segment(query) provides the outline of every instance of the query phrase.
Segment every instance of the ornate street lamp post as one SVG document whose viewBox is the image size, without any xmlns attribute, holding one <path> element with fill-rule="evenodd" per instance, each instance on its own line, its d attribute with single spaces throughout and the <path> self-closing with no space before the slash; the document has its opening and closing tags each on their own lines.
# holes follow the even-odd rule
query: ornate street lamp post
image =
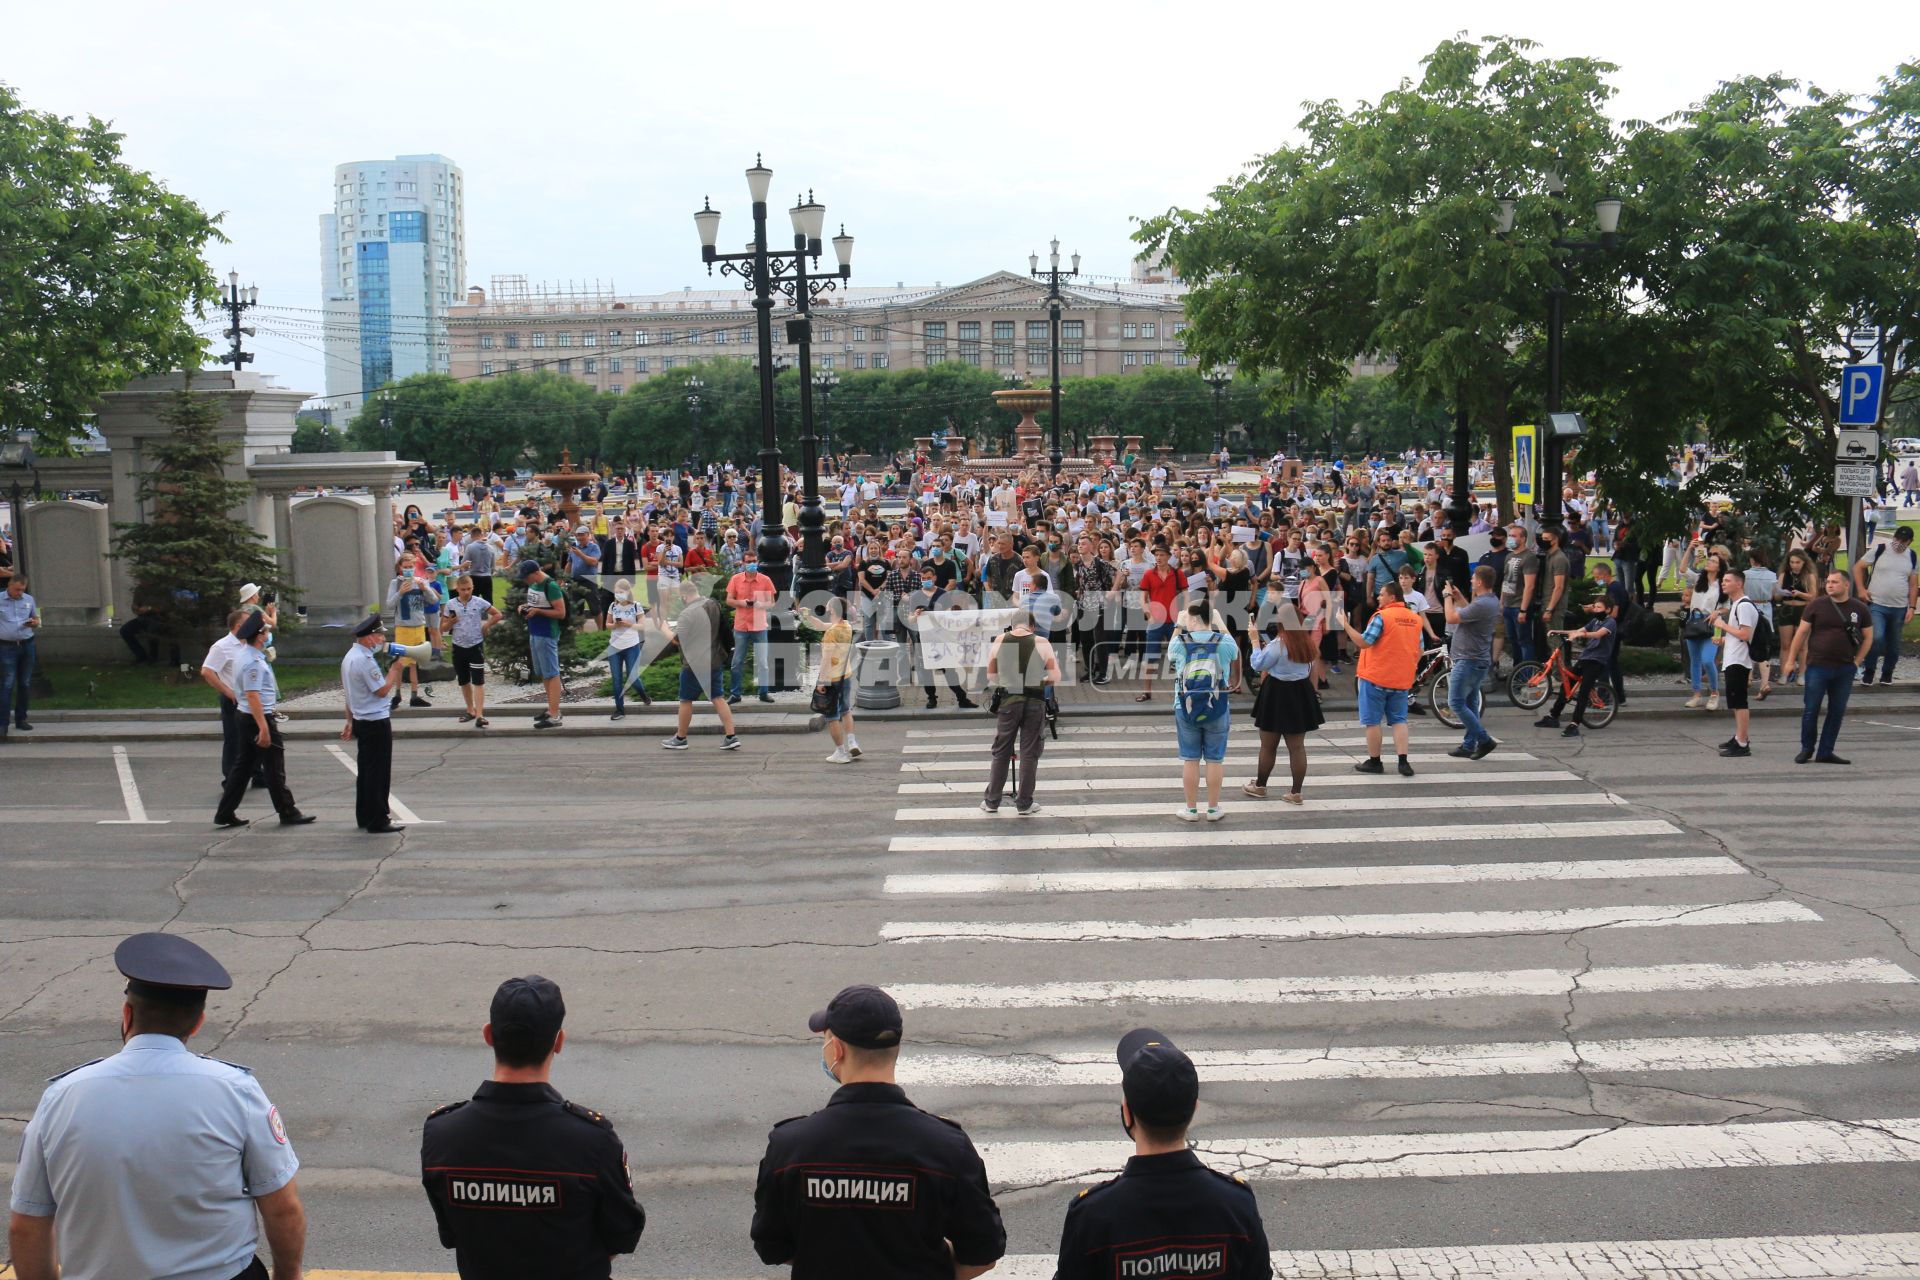
<svg viewBox="0 0 1920 1280">
<path fill-rule="evenodd" d="M 1071 254 L 1071 269 L 1061 269 L 1060 241 L 1056 237 L 1050 241 L 1050 265 L 1046 271 L 1040 270 L 1038 253 L 1030 254 L 1030 275 L 1048 284 L 1046 299 L 1049 319 L 1051 391 L 1051 478 L 1057 481 L 1062 468 L 1060 352 L 1062 316 L 1064 298 L 1060 290 L 1061 281 L 1079 275 L 1081 254 Z"/>
</svg>

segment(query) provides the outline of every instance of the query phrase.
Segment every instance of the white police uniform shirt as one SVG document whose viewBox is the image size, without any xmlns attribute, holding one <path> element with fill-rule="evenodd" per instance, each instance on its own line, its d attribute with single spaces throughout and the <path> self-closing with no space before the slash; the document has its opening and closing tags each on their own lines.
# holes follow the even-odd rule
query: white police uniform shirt
<svg viewBox="0 0 1920 1280">
<path fill-rule="evenodd" d="M 299 1164 L 278 1113 L 247 1069 L 194 1054 L 176 1037 L 150 1034 L 131 1037 L 119 1053 L 53 1078 L 24 1134 L 10 1202 L 14 1214 L 56 1218 L 59 1259 L 66 1280 L 119 1280 L 164 1275 L 171 1280 L 230 1280 L 249 1265 L 256 1253 L 255 1199 L 279 1190 L 295 1177 Z"/>
<path fill-rule="evenodd" d="M 357 642 L 346 654 L 341 664 L 341 678 L 350 716 L 355 720 L 378 720 L 390 718 L 390 709 L 387 695 L 381 692 L 386 680 L 370 648 Z"/>
<path fill-rule="evenodd" d="M 277 682 L 271 665 L 260 650 L 247 646 L 236 668 L 237 682 L 234 687 L 238 696 L 237 702 L 241 710 L 250 716 L 252 711 L 251 703 L 247 696 L 250 692 L 259 694 L 263 713 L 272 714 L 277 702 Z"/>
<path fill-rule="evenodd" d="M 236 680 L 239 662 L 249 646 L 230 633 L 212 644 L 201 666 L 211 670 L 229 690 L 237 690 Z"/>
</svg>

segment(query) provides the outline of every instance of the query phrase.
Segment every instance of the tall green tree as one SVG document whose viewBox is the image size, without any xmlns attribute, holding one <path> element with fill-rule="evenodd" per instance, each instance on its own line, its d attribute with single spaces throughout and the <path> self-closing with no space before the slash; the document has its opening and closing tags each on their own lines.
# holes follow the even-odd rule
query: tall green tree
<svg viewBox="0 0 1920 1280">
<path fill-rule="evenodd" d="M 212 299 L 216 285 L 202 251 L 210 241 L 224 242 L 217 218 L 121 159 L 120 134 L 92 116 L 84 123 L 27 109 L 8 87 L 0 84 L 0 170 L 6 198 L 0 200 L 0 424 L 37 429 L 44 446 L 56 451 L 69 445 L 98 397 L 140 374 L 199 367 L 205 344 L 188 321 L 189 310 Z"/>
<path fill-rule="evenodd" d="M 1277 374 L 1280 385 L 1322 398 L 1346 388 L 1355 361 L 1385 354 L 1397 362 L 1392 378 L 1403 398 L 1432 411 L 1464 404 L 1504 464 L 1511 423 L 1537 411 L 1531 355 L 1545 317 L 1547 291 L 1558 283 L 1553 248 L 1559 210 L 1586 208 L 1606 188 L 1617 132 L 1604 113 L 1612 65 L 1585 58 L 1539 59 L 1530 41 L 1494 37 L 1446 40 L 1422 61 L 1420 76 L 1348 111 L 1329 101 L 1312 106 L 1300 125 L 1305 141 L 1264 156 L 1249 173 L 1216 189 L 1205 211 L 1177 209 L 1145 221 L 1135 236 L 1149 251 L 1160 248 L 1189 283 L 1187 344 L 1202 366 L 1236 362 L 1243 374 Z M 1498 198 L 1519 195 L 1519 217 L 1512 235 L 1494 236 Z M 1511 501 L 1505 465 L 1497 468 L 1504 500 Z M 1555 174 L 1564 176 L 1565 194 L 1549 194 Z"/>
<path fill-rule="evenodd" d="M 152 605 L 164 633 L 176 644 L 209 644 L 224 632 L 224 617 L 237 601 L 239 586 L 248 581 L 285 594 L 279 562 L 258 531 L 229 513 L 254 497 L 251 482 L 230 480 L 225 472 L 234 451 L 214 430 L 224 411 L 213 399 L 195 397 L 188 388 L 173 392 L 156 415 L 171 431 L 146 443 L 145 451 L 153 466 L 139 478 L 138 497 L 151 516 L 147 521 L 116 523 L 114 554 L 128 563 L 139 599 Z"/>
</svg>

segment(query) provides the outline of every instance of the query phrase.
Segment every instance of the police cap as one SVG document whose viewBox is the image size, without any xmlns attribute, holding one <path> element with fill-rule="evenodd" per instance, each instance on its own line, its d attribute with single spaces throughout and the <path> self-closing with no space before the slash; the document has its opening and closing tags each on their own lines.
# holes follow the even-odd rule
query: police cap
<svg viewBox="0 0 1920 1280">
<path fill-rule="evenodd" d="M 113 954 L 116 967 L 129 980 L 126 994 L 175 1003 L 201 1002 L 209 989 L 227 990 L 233 985 L 230 975 L 214 957 L 189 939 L 173 934 L 151 932 L 132 935 L 120 943 Z"/>
<path fill-rule="evenodd" d="M 383 620 L 378 613 L 374 613 L 362 621 L 355 629 L 353 633 L 356 638 L 363 638 L 379 632 L 383 632 L 386 628 Z"/>
<path fill-rule="evenodd" d="M 1188 1124 L 1197 1104 L 1199 1088 L 1196 1069 L 1188 1056 L 1163 1034 L 1150 1028 L 1138 1028 L 1121 1037 L 1116 1054 L 1122 1072 L 1123 1094 L 1134 1116 L 1148 1124 L 1163 1127 Z"/>
<path fill-rule="evenodd" d="M 566 1008 L 557 983 L 538 975 L 529 976 L 510 978 L 500 984 L 491 1001 L 489 1019 L 496 1033 L 504 1031 L 521 1033 L 531 1040 L 550 1043 L 562 1028 Z"/>
<path fill-rule="evenodd" d="M 897 1002 L 885 991 L 875 986 L 860 984 L 844 988 L 833 997 L 825 1008 L 812 1014 L 808 1021 L 809 1030 L 815 1033 L 828 1031 L 847 1044 L 866 1049 L 885 1049 L 899 1046 L 903 1031 L 903 1018 Z"/>
<path fill-rule="evenodd" d="M 250 643 L 258 637 L 266 628 L 266 621 L 263 613 L 253 613 L 242 623 L 236 632 L 236 637 L 244 643 Z"/>
</svg>

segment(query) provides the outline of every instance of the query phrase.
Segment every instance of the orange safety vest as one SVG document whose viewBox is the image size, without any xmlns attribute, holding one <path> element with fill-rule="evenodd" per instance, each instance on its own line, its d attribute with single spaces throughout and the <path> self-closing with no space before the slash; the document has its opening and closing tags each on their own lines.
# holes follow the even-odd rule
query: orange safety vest
<svg viewBox="0 0 1920 1280">
<path fill-rule="evenodd" d="M 1417 670 L 1422 644 L 1422 631 L 1419 618 L 1401 602 L 1392 602 L 1377 615 L 1382 622 L 1382 632 L 1375 644 L 1361 648 L 1357 670 L 1358 676 L 1382 688 L 1404 690 L 1412 687 Z"/>
</svg>

